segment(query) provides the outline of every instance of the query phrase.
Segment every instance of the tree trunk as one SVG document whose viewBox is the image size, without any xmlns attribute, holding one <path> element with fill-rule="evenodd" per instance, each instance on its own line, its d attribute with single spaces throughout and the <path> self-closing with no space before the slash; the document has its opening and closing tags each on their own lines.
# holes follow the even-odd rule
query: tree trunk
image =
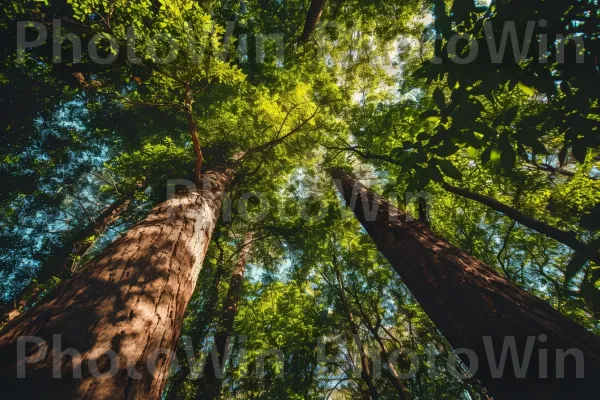
<svg viewBox="0 0 600 400">
<path fill-rule="evenodd" d="M 223 369 L 228 351 L 229 339 L 233 332 L 234 323 L 237 312 L 238 303 L 241 297 L 242 289 L 247 262 L 248 257 L 253 239 L 253 233 L 248 231 L 244 237 L 239 253 L 237 261 L 232 273 L 228 290 L 223 306 L 214 344 L 218 360 L 213 360 L 214 352 L 208 357 L 204 366 L 203 376 L 200 380 L 198 389 L 196 393 L 196 399 L 200 400 L 213 399 L 218 398 L 222 384 L 222 379 L 217 374 L 215 370 L 215 361 L 218 361 L 218 368 Z"/>
<path fill-rule="evenodd" d="M 600 339 L 552 308 L 545 302 L 517 287 L 481 262 L 436 236 L 423 224 L 406 218 L 406 214 L 358 182 L 356 178 L 339 169 L 331 169 L 330 172 L 345 200 L 363 226 L 437 327 L 455 349 L 470 349 L 477 358 L 479 366 L 476 375 L 496 400 L 521 398 L 538 399 L 595 398 L 596 380 L 600 373 Z M 513 339 L 519 365 L 528 354 L 531 360 L 523 371 L 516 371 L 509 351 L 505 367 L 493 373 L 500 361 L 503 345 L 511 345 Z M 576 379 L 578 360 L 584 359 L 585 367 L 579 364 L 579 371 L 586 378 Z M 564 379 L 559 378 L 557 363 L 564 366 Z M 461 357 L 467 365 L 474 365 L 463 353 Z M 563 357 L 563 353 L 571 349 L 577 354 Z M 547 365 L 547 378 L 543 378 L 543 365 Z"/>
<path fill-rule="evenodd" d="M 64 277 L 68 276 L 69 267 L 68 269 L 69 260 L 74 256 L 83 256 L 90 248 L 93 244 L 86 242 L 86 239 L 98 231 L 103 230 L 117 220 L 122 212 L 127 209 L 131 199 L 123 198 L 119 198 L 108 207 L 96 218 L 79 231 L 66 240 L 66 244 L 56 245 L 50 250 L 50 254 L 43 264 L 34 281 L 33 280 L 15 296 L 15 301 L 5 305 L 0 311 L 0 313 L 3 317 L 3 321 L 7 322 L 16 318 L 25 309 L 36 302 L 40 295 L 44 293 L 43 285 L 49 281 L 54 277 Z"/>
<path fill-rule="evenodd" d="M 0 372 L 3 394 L 9 397 L 55 399 L 159 399 L 167 379 L 168 371 L 186 308 L 192 294 L 213 231 L 219 216 L 225 191 L 233 176 L 231 168 L 204 173 L 201 187 L 184 194 L 177 194 L 154 209 L 149 216 L 111 244 L 106 250 L 71 279 L 60 284 L 46 302 L 29 310 L 8 324 L 0 336 Z M 38 346 L 27 346 L 26 361 L 19 351 L 18 337 L 35 336 L 46 342 Z M 52 365 L 60 363 L 60 350 L 73 353 L 77 351 L 81 357 L 65 355 L 59 368 Z M 26 379 L 15 379 L 22 366 L 26 371 Z M 52 379 L 53 371 L 62 375 L 62 379 Z M 81 379 L 77 376 L 81 365 Z"/>
<path fill-rule="evenodd" d="M 308 10 L 304 27 L 303 31 L 299 39 L 299 43 L 304 43 L 308 42 L 311 36 L 315 30 L 325 6 L 327 0 L 311 0 L 311 2 Z"/>
<path fill-rule="evenodd" d="M 370 365 L 368 357 L 360 340 L 358 328 L 356 324 L 352 313 L 346 298 L 343 280 L 340 270 L 336 267 L 336 276 L 338 281 L 340 296 L 340 300 L 344 309 L 352 333 L 359 351 L 361 363 L 361 376 L 368 388 L 371 400 L 375 400 L 379 399 L 379 394 L 374 384 L 370 368 Z"/>
</svg>

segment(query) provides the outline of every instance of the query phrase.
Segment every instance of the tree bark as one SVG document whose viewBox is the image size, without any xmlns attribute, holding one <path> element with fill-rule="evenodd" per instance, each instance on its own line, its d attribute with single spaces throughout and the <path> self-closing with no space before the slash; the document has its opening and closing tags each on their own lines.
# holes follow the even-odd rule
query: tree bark
<svg viewBox="0 0 600 400">
<path fill-rule="evenodd" d="M 545 302 L 517 287 L 481 262 L 436 236 L 424 224 L 406 219 L 406 214 L 358 182 L 356 178 L 339 169 L 331 169 L 330 172 L 345 200 L 363 226 L 437 327 L 455 349 L 470 349 L 477 357 L 479 366 L 476 375 L 496 400 L 521 398 L 536 399 L 595 398 L 596 380 L 600 373 L 600 339 L 552 308 Z M 515 370 L 510 352 L 499 377 L 490 364 L 498 365 L 503 346 L 513 340 L 520 363 L 528 353 L 532 358 L 522 374 Z M 577 349 L 584 360 L 583 379 L 576 379 L 577 357 L 572 355 L 562 358 L 562 351 Z M 542 349 L 547 351 L 548 378 L 543 378 L 540 369 L 545 363 Z M 558 378 L 556 363 L 564 366 L 564 378 Z M 473 365 L 463 353 L 461 357 L 467 365 Z"/>
<path fill-rule="evenodd" d="M 155 208 L 148 217 L 112 243 L 106 250 L 71 279 L 60 284 L 47 301 L 30 309 L 9 324 L 0 336 L 0 372 L 3 394 L 9 397 L 57 399 L 159 399 L 167 380 L 168 370 L 186 307 L 192 294 L 212 234 L 220 214 L 224 193 L 233 176 L 231 168 L 206 172 L 201 179 L 202 186 L 185 194 L 177 194 Z M 39 346 L 26 347 L 29 360 L 18 360 L 18 339 L 24 336 L 36 336 L 46 343 Z M 59 363 L 59 350 L 75 349 L 82 357 L 64 355 L 59 369 L 52 366 Z M 26 379 L 15 379 L 21 366 L 25 369 Z M 61 373 L 62 379 L 52 379 L 53 371 Z M 81 365 L 81 378 L 76 376 Z M 43 354 L 45 345 L 49 350 Z M 40 361 L 34 362 L 36 354 Z"/>
<path fill-rule="evenodd" d="M 116 200 L 92 221 L 83 228 L 66 240 L 66 244 L 56 245 L 50 250 L 50 254 L 43 264 L 34 281 L 33 280 L 15 296 L 15 301 L 5 305 L 0 311 L 5 323 L 16 318 L 25 309 L 36 302 L 40 295 L 44 293 L 43 285 L 55 277 L 63 278 L 68 276 L 68 270 L 69 260 L 74 256 L 83 256 L 90 248 L 93 245 L 85 240 L 96 232 L 104 229 L 114 223 L 130 204 L 130 199 L 124 197 Z"/>
<path fill-rule="evenodd" d="M 16 295 L 13 301 L 4 305 L 0 312 L 2 316 L 2 321 L 0 321 L 0 327 L 19 316 L 25 308 L 34 303 L 43 291 L 42 287 L 37 280 L 33 280 Z"/>
<path fill-rule="evenodd" d="M 319 21 L 325 6 L 327 0 L 311 0 L 309 8 L 307 12 L 306 19 L 303 31 L 299 39 L 299 43 L 307 43 L 314 32 Z"/>
<path fill-rule="evenodd" d="M 236 264 L 231 275 L 228 291 L 223 306 L 214 344 L 218 360 L 218 364 L 219 368 L 224 368 L 225 358 L 228 349 L 229 339 L 233 332 L 235 317 L 236 317 L 238 304 L 241 297 L 248 256 L 250 252 L 253 239 L 253 232 L 247 232 L 243 240 Z M 213 354 L 207 360 L 204 366 L 204 370 L 195 398 L 199 400 L 213 399 L 218 398 L 221 390 L 222 379 L 216 375 Z"/>
<path fill-rule="evenodd" d="M 360 340 L 358 328 L 354 320 L 354 318 L 346 298 L 342 274 L 338 268 L 336 268 L 336 275 L 338 282 L 341 302 L 352 333 L 355 339 L 359 351 L 361 363 L 361 376 L 368 388 L 371 399 L 375 400 L 379 399 L 379 394 L 373 382 L 369 360 Z"/>
</svg>

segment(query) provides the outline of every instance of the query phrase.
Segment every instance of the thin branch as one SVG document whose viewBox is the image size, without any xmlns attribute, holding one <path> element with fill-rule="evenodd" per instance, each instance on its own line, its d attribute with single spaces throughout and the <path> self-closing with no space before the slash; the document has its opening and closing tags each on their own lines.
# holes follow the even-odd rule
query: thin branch
<svg viewBox="0 0 600 400">
<path fill-rule="evenodd" d="M 243 158 L 253 153 L 259 152 L 263 152 L 268 153 L 277 145 L 283 142 L 288 138 L 297 132 L 303 127 L 310 121 L 314 118 L 321 106 L 321 104 L 319 104 L 311 115 L 301 123 L 289 132 L 283 136 L 253 148 L 247 151 L 242 157 Z"/>
<path fill-rule="evenodd" d="M 506 276 L 509 280 L 513 280 L 509 272 L 505 266 L 503 261 L 502 260 L 502 255 L 505 251 L 511 234 L 515 227 L 517 222 L 516 220 L 513 220 L 511 225 L 504 236 L 503 245 L 497 255 L 497 259 L 500 265 L 502 270 Z"/>
</svg>

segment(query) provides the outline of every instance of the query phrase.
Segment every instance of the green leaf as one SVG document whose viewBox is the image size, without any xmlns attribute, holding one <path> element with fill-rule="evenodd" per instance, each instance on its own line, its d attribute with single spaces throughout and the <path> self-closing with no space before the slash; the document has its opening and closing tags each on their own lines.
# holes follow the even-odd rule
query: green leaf
<svg viewBox="0 0 600 400">
<path fill-rule="evenodd" d="M 458 150 L 458 147 L 451 141 L 447 139 L 446 138 L 441 146 L 431 150 L 432 152 L 433 153 L 441 157 L 448 157 L 455 154 Z"/>
<path fill-rule="evenodd" d="M 439 121 L 442 118 L 436 110 L 428 110 L 421 114 L 420 117 L 421 119 L 426 120 L 433 122 Z"/>
<path fill-rule="evenodd" d="M 542 142 L 538 140 L 535 140 L 530 146 L 532 150 L 533 153 L 537 155 L 546 155 L 550 154 Z"/>
<path fill-rule="evenodd" d="M 469 131 L 463 131 L 463 138 L 465 143 L 466 143 L 471 147 L 478 149 L 482 148 L 482 144 L 479 138 L 473 132 Z"/>
<path fill-rule="evenodd" d="M 415 148 L 415 146 L 413 142 L 411 141 L 403 141 L 402 144 L 404 150 L 409 150 Z"/>
<path fill-rule="evenodd" d="M 423 141 L 427 140 L 431 138 L 431 134 L 427 132 L 421 132 L 417 135 L 416 139 L 419 141 Z"/>
<path fill-rule="evenodd" d="M 415 152 L 411 152 L 413 153 L 408 153 L 408 155 L 405 160 L 405 161 L 402 162 L 402 172 L 407 172 L 413 168 L 417 163 L 419 159 L 419 154 Z"/>
<path fill-rule="evenodd" d="M 536 91 L 535 88 L 531 87 L 528 86 L 520 82 L 519 81 L 518 86 L 526 95 L 531 96 L 535 95 Z"/>
<path fill-rule="evenodd" d="M 429 183 L 431 179 L 431 178 L 427 169 L 423 169 L 421 168 L 416 171 L 416 177 L 418 181 L 419 187 L 421 189 L 425 188 Z"/>
<path fill-rule="evenodd" d="M 544 116 L 538 115 L 530 115 L 532 116 L 528 116 L 521 118 L 517 125 L 518 128 L 531 128 L 536 127 L 543 122 L 544 122 L 545 118 Z"/>
<path fill-rule="evenodd" d="M 491 151 L 490 160 L 493 164 L 497 164 L 499 160 L 500 162 L 501 156 L 501 150 L 495 147 L 493 147 Z"/>
<path fill-rule="evenodd" d="M 456 168 L 452 162 L 448 160 L 438 159 L 436 160 L 442 171 L 445 175 L 453 179 L 458 181 L 462 181 L 462 173 Z"/>
<path fill-rule="evenodd" d="M 429 164 L 428 166 L 428 170 L 432 180 L 439 183 L 443 182 L 444 180 L 439 168 L 438 169 L 438 164 L 436 159 L 432 159 Z"/>
<path fill-rule="evenodd" d="M 474 129 L 474 131 L 485 136 L 487 138 L 493 138 L 497 136 L 497 132 L 485 123 L 480 121 L 470 121 L 467 125 Z"/>
<path fill-rule="evenodd" d="M 433 93 L 433 98 L 437 106 L 440 110 L 442 110 L 446 108 L 445 97 L 443 92 L 440 88 L 436 88 Z"/>
<path fill-rule="evenodd" d="M 483 164 L 487 164 L 490 160 L 491 158 L 491 154 L 493 146 L 491 145 L 490 145 L 483 151 L 481 156 L 481 160 Z"/>
<path fill-rule="evenodd" d="M 565 164 L 568 152 L 568 149 L 569 147 L 566 143 L 560 151 L 558 156 L 560 165 L 561 167 Z"/>
<path fill-rule="evenodd" d="M 513 147 L 509 143 L 509 145 L 502 148 L 500 159 L 501 166 L 507 173 L 513 171 L 516 161 L 517 155 Z"/>
<path fill-rule="evenodd" d="M 543 136 L 543 132 L 536 129 L 527 129 L 529 130 L 522 129 L 516 134 L 515 138 L 518 143 L 522 144 L 531 148 L 534 154 L 549 154 L 546 148 L 538 138 Z"/>
</svg>

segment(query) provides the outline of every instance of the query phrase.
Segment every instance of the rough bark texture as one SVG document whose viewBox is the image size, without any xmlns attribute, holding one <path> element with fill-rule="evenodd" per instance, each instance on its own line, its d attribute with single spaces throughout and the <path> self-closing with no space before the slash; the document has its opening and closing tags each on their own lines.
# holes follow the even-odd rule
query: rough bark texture
<svg viewBox="0 0 600 400">
<path fill-rule="evenodd" d="M 97 231 L 102 231 L 116 221 L 124 210 L 128 207 L 130 200 L 126 198 L 120 198 L 107 207 L 101 214 L 70 238 L 66 240 L 66 244 L 54 246 L 50 251 L 49 257 L 43 264 L 35 280 L 31 282 L 16 295 L 14 301 L 2 307 L 0 312 L 3 317 L 3 321 L 7 322 L 16 318 L 25 309 L 36 302 L 40 295 L 44 293 L 43 285 L 55 276 L 62 278 L 68 276 L 70 259 L 74 256 L 82 256 L 88 251 L 92 244 L 85 240 Z"/>
<path fill-rule="evenodd" d="M 511 399 L 596 399 L 597 378 L 600 374 L 600 339 L 552 308 L 545 302 L 517 287 L 481 262 L 436 236 L 423 224 L 408 219 L 405 214 L 361 184 L 352 176 L 339 169 L 331 169 L 331 173 L 345 200 L 363 226 L 432 320 L 455 349 L 470 349 L 478 357 L 479 367 L 476 375 L 496 400 Z M 520 362 L 524 359 L 527 338 L 534 339 L 530 362 L 524 379 L 515 379 L 515 371 L 509 355 L 501 378 L 493 378 L 490 366 L 491 361 L 487 354 L 484 338 L 488 336 L 497 365 L 505 338 L 514 337 Z M 576 379 L 575 357 L 567 356 L 564 360 L 564 379 L 556 378 L 556 362 L 563 358 L 557 356 L 557 350 L 566 351 L 573 348 L 581 350 L 584 356 L 584 379 Z M 540 378 L 540 364 L 544 365 L 541 349 L 547 349 L 548 379 Z M 469 366 L 468 357 L 461 356 Z M 540 335 L 545 335 L 545 341 L 539 339 Z M 378 209 L 370 213 L 375 205 Z"/>
<path fill-rule="evenodd" d="M 224 303 L 215 340 L 215 345 L 219 368 L 223 368 L 228 345 L 229 339 L 233 332 L 235 318 L 237 313 L 237 307 L 241 297 L 242 289 L 247 263 L 247 259 L 251 249 L 251 244 L 253 241 L 253 232 L 248 232 L 244 237 L 241 249 L 239 251 L 237 261 L 232 273 L 228 290 Z M 213 355 L 206 361 L 203 374 L 196 395 L 196 399 L 200 400 L 213 399 L 218 398 L 221 389 L 222 381 L 215 373 Z"/>
<path fill-rule="evenodd" d="M 164 353 L 174 351 L 185 309 L 192 294 L 211 236 L 220 213 L 224 192 L 233 175 L 232 170 L 207 172 L 202 178 L 203 187 L 189 193 L 176 195 L 155 208 L 148 217 L 112 243 L 106 250 L 71 279 L 60 284 L 46 302 L 29 310 L 10 323 L 0 335 L 0 372 L 3 394 L 9 393 L 8 398 L 85 399 L 159 399 L 167 379 L 170 357 Z M 41 337 L 48 345 L 48 352 L 40 361 L 26 364 L 26 379 L 17 379 L 17 339 L 25 335 Z M 53 379 L 53 362 L 59 359 L 53 344 L 53 337 L 59 333 L 61 349 L 73 348 L 81 354 L 81 358 L 64 356 L 61 370 L 62 379 Z M 82 378 L 73 378 L 73 371 L 81 364 Z M 39 354 L 36 346 L 28 346 L 28 356 Z M 109 357 L 105 353 L 110 350 L 114 352 L 112 366 Z M 110 372 L 99 376 L 98 372 Z"/>
<path fill-rule="evenodd" d="M 36 281 L 32 281 L 15 296 L 14 301 L 3 306 L 0 312 L 2 316 L 2 321 L 0 321 L 0 327 L 19 316 L 26 307 L 35 302 L 43 290 L 41 285 Z"/>
<path fill-rule="evenodd" d="M 339 269 L 336 268 L 336 277 L 338 281 L 340 296 L 340 301 L 341 301 L 352 333 L 357 343 L 356 343 L 359 351 L 361 364 L 361 377 L 366 384 L 369 391 L 370 398 L 373 400 L 379 399 L 379 394 L 373 382 L 369 359 L 360 340 L 358 327 L 354 319 L 354 317 L 348 303 L 345 295 L 345 291 L 342 274 Z"/>
<path fill-rule="evenodd" d="M 301 43 L 309 42 L 308 41 L 315 30 L 325 6 L 327 0 L 311 0 L 311 2 L 308 10 L 304 27 L 303 31 L 299 39 L 300 44 Z"/>
</svg>

